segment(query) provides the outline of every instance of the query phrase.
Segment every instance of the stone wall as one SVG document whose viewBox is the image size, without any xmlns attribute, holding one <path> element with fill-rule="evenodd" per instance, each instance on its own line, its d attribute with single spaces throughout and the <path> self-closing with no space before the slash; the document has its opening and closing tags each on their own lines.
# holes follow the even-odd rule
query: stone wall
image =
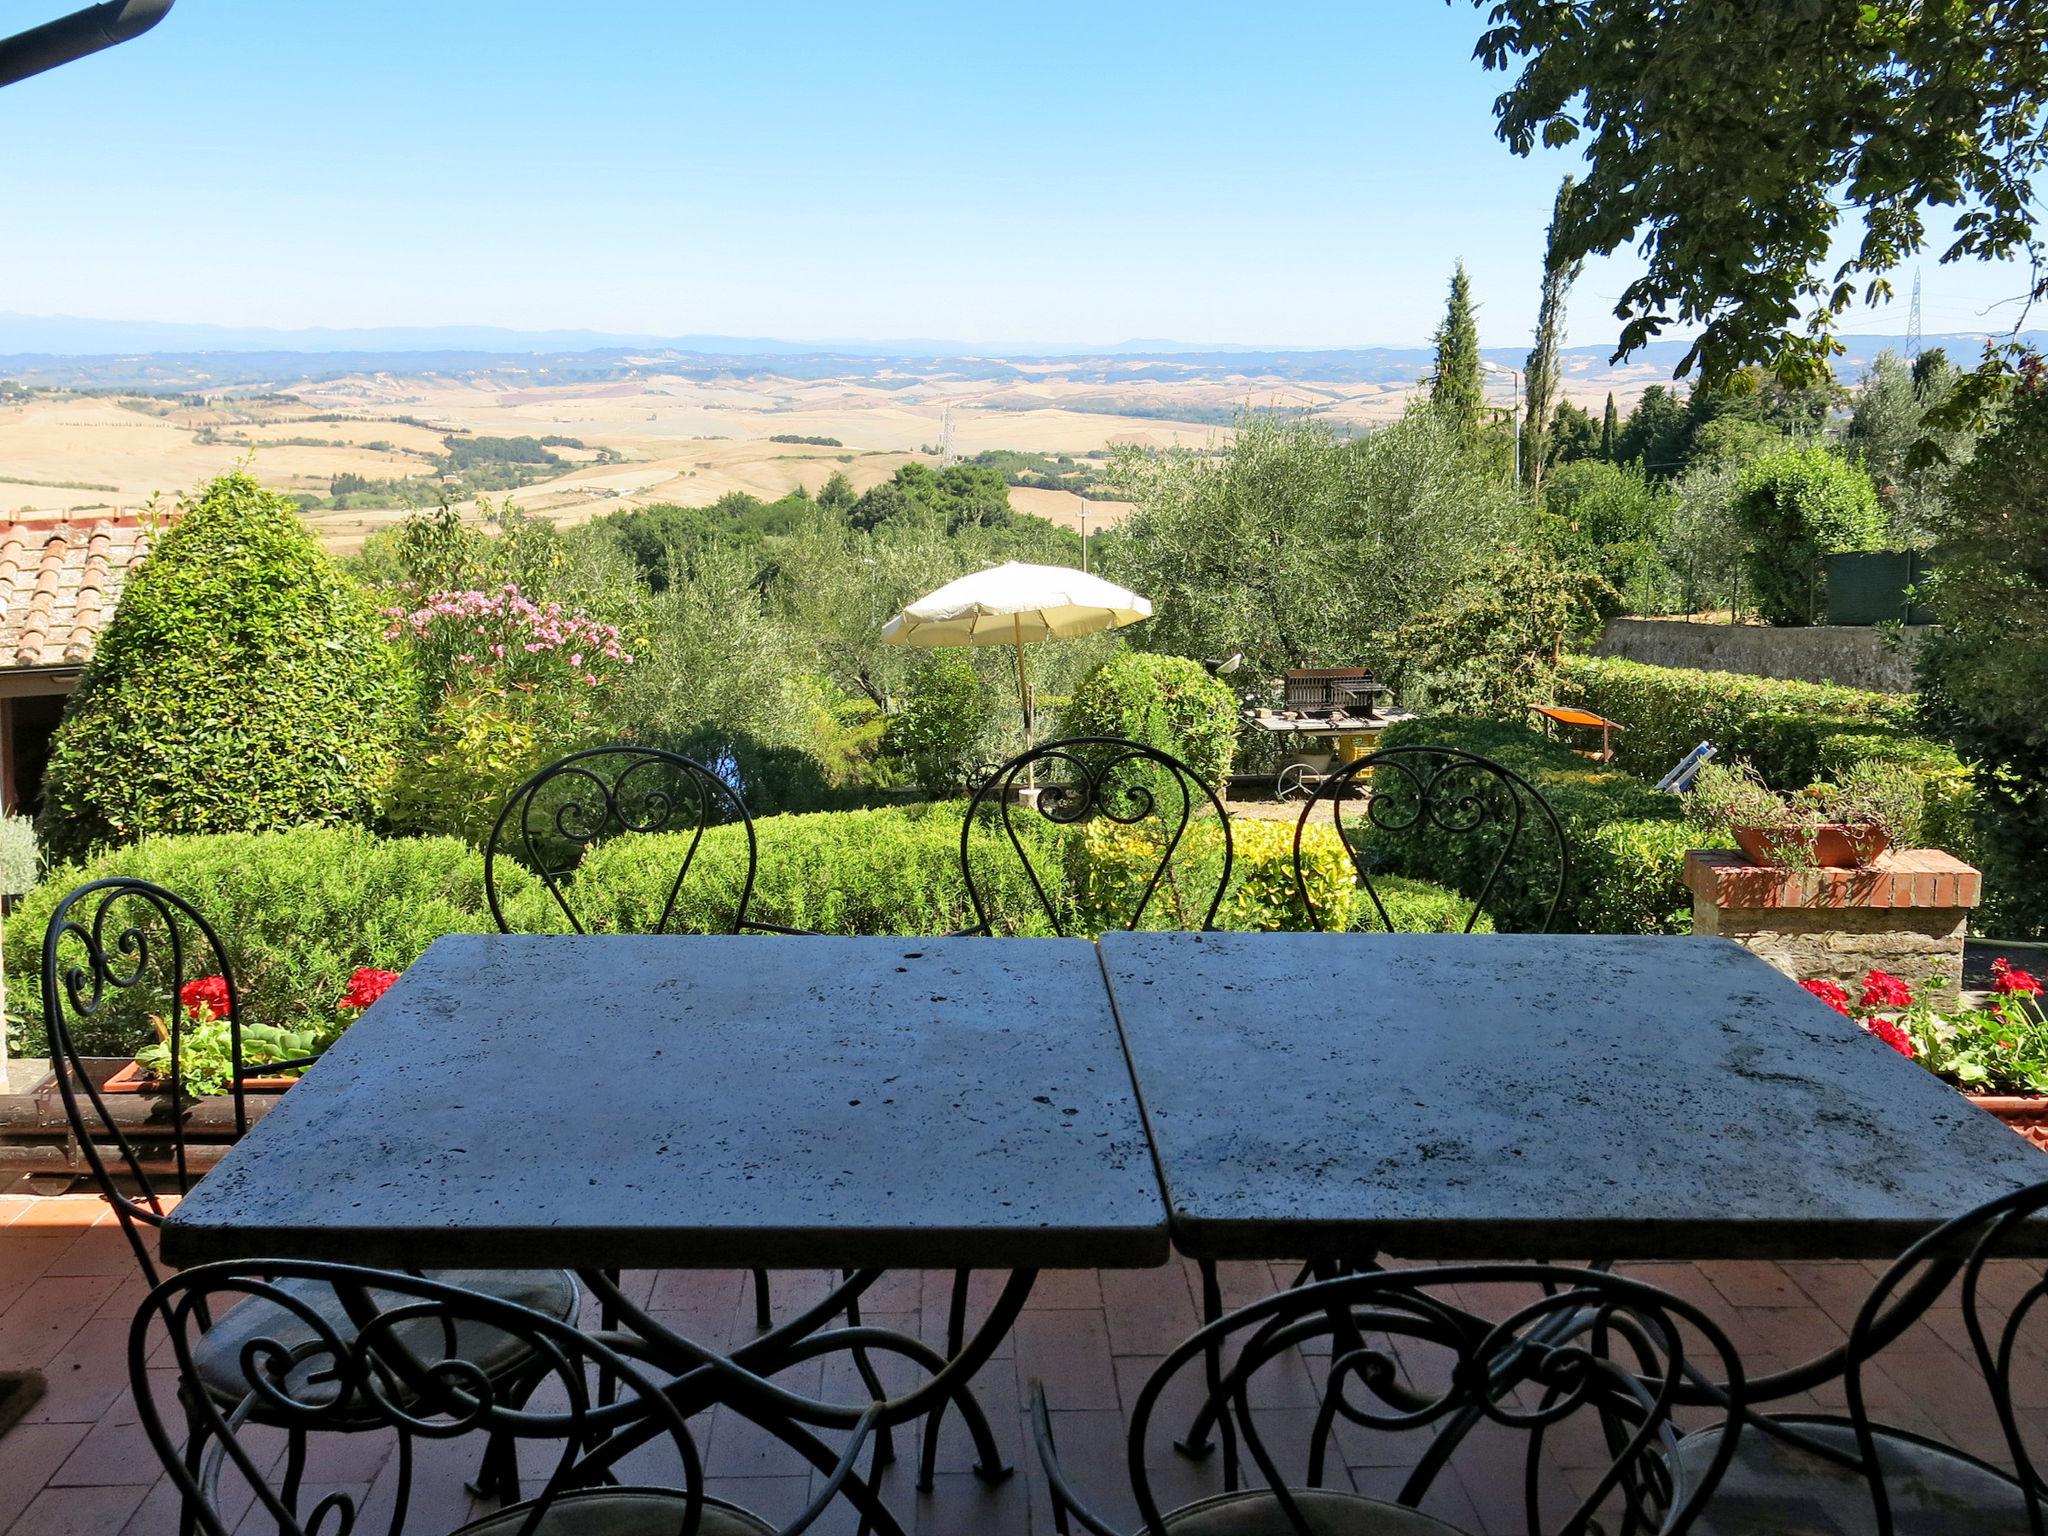
<svg viewBox="0 0 2048 1536">
<path fill-rule="evenodd" d="M 1953 1001 L 1960 987 L 1968 917 L 1980 898 L 1981 878 L 1974 868 L 1937 849 L 1888 852 L 1866 870 L 1787 870 L 1750 866 L 1733 850 L 1695 850 L 1686 856 L 1686 882 L 1694 897 L 1694 933 L 1734 938 L 1792 979 L 1831 979 L 1854 993 L 1868 970 L 1885 970 L 1940 999 Z"/>
<path fill-rule="evenodd" d="M 1725 671 L 1755 676 L 1831 683 L 1886 692 L 1909 692 L 1914 689 L 1913 655 L 1928 626 L 1912 627 L 1894 632 L 1874 628 L 1817 626 L 1788 628 L 1691 622 L 1673 619 L 1619 618 L 1611 621 L 1593 654 L 1662 666 Z"/>
</svg>

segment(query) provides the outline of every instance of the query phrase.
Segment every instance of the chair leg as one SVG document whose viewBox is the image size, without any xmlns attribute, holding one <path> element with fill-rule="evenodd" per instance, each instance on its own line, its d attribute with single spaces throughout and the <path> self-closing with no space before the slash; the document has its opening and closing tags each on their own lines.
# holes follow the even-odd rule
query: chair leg
<svg viewBox="0 0 2048 1536">
<path fill-rule="evenodd" d="M 773 1323 L 769 1276 L 765 1269 L 756 1268 L 751 1272 L 755 1298 L 756 1328 L 763 1333 L 769 1331 Z"/>
<path fill-rule="evenodd" d="M 187 1437 L 183 1462 L 185 1470 L 196 1486 L 200 1476 L 208 1434 L 188 1405 L 187 1412 Z M 197 1501 L 188 1493 L 181 1497 L 179 1536 L 196 1536 L 199 1526 Z"/>
<path fill-rule="evenodd" d="M 287 1432 L 287 1452 L 284 1474 L 278 1491 L 283 1506 L 296 1517 L 298 1509 L 298 1501 L 306 1463 L 307 1439 L 304 1429 L 294 1428 Z"/>
</svg>

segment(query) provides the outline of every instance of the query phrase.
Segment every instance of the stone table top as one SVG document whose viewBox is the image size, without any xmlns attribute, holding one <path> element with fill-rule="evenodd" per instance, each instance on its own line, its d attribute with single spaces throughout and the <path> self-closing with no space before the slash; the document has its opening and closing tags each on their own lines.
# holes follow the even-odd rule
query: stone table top
<svg viewBox="0 0 2048 1536">
<path fill-rule="evenodd" d="M 1890 1258 L 1936 1222 L 2048 1175 L 2048 1156 L 1731 941 L 1717 938 L 1501 935 L 1111 934 L 1100 946 L 1165 1184 L 1176 1246 L 1198 1258 L 1354 1257 L 1375 1250 L 1429 1258 Z"/>
<path fill-rule="evenodd" d="M 448 937 L 437 941 L 171 1214 L 162 1235 L 168 1262 L 274 1256 L 436 1267 L 1135 1267 L 1163 1263 L 1169 1253 L 1163 1203 L 1095 951 L 1079 940 L 746 937 Z"/>
</svg>

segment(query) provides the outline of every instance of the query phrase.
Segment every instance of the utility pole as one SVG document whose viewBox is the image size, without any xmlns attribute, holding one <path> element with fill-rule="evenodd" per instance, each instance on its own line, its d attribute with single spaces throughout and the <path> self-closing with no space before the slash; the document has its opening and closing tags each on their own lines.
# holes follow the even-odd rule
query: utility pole
<svg viewBox="0 0 2048 1536">
<path fill-rule="evenodd" d="M 1917 361 L 1923 349 L 1922 328 L 1921 271 L 1916 267 L 1910 306 L 1907 339 L 1907 361 L 1909 365 Z"/>
<path fill-rule="evenodd" d="M 1085 574 L 1089 568 L 1087 520 L 1087 498 L 1079 497 L 1078 517 L 1081 541 L 1082 570 Z"/>
</svg>

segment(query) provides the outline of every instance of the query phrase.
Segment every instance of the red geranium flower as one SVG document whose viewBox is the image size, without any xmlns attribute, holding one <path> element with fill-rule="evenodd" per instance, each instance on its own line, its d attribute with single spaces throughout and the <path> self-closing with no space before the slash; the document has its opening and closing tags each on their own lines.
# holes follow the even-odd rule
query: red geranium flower
<svg viewBox="0 0 2048 1536">
<path fill-rule="evenodd" d="M 2027 971 L 2013 967 L 2007 959 L 2000 957 L 1993 961 L 1992 969 L 1994 978 L 1992 990 L 1996 993 L 2012 995 L 2037 996 L 2043 991 L 2043 983 Z"/>
<path fill-rule="evenodd" d="M 375 968 L 358 968 L 351 975 L 347 989 L 340 999 L 339 1006 L 345 1009 L 366 1009 L 376 1002 L 399 978 L 399 973 Z"/>
<path fill-rule="evenodd" d="M 1865 1008 L 1904 1008 L 1912 1006 L 1913 998 L 1907 983 L 1900 978 L 1880 970 L 1872 969 L 1864 978 L 1861 1006 Z"/>
<path fill-rule="evenodd" d="M 1908 1034 L 1895 1023 L 1880 1018 L 1869 1020 L 1865 1026 L 1868 1033 L 1881 1040 L 1909 1058 L 1917 1057 L 1917 1049 Z"/>
<path fill-rule="evenodd" d="M 194 979 L 184 984 L 179 993 L 179 1001 L 187 1013 L 196 1014 L 203 1007 L 212 1018 L 221 1019 L 228 1017 L 230 1012 L 228 983 L 223 975 L 213 975 Z"/>
<path fill-rule="evenodd" d="M 1848 993 L 1836 983 L 1823 979 L 1801 981 L 1800 986 L 1812 995 L 1845 1017 L 1850 1016 Z"/>
</svg>

